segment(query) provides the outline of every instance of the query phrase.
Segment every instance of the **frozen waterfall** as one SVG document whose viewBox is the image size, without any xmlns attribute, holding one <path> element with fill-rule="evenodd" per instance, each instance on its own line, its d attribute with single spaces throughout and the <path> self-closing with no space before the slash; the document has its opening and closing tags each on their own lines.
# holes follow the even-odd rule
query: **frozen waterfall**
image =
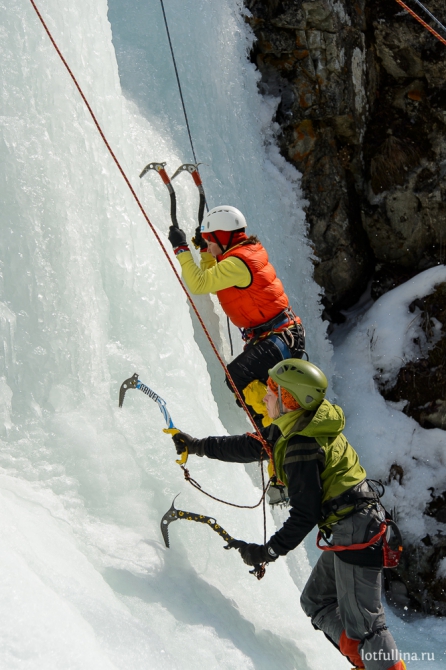
<svg viewBox="0 0 446 670">
<path fill-rule="evenodd" d="M 0 668 L 7 670 L 218 669 L 346 670 L 348 664 L 301 612 L 298 596 L 316 554 L 312 538 L 286 559 L 268 567 L 264 580 L 256 582 L 236 551 L 224 552 L 220 537 L 200 525 L 178 523 L 171 526 L 171 549 L 164 548 L 159 523 L 177 493 L 181 508 L 213 516 L 235 537 L 261 542 L 263 525 L 261 511 L 238 510 L 213 502 L 185 483 L 157 406 L 140 393 L 128 392 L 123 409 L 117 408 L 120 383 L 135 372 L 165 399 L 177 426 L 198 436 L 248 428 L 223 383 L 223 375 L 157 242 L 111 158 L 67 72 L 44 31 L 29 0 L 1 1 L 1 197 L 2 201 L 0 323 L 3 346 L 0 375 L 0 458 L 1 586 Z M 240 208 L 269 251 L 295 309 L 306 324 L 310 357 L 329 373 L 332 355 L 320 317 L 318 289 L 312 279 L 311 250 L 306 240 L 303 211 L 294 204 L 299 201 L 299 176 L 278 154 L 271 120 L 277 101 L 259 98 L 256 72 L 245 56 L 251 41 L 239 0 L 168 0 L 165 4 L 197 156 L 210 206 L 227 202 Z M 37 6 L 85 94 L 105 134 L 171 256 L 166 234 L 170 222 L 168 193 L 156 173 L 139 180 L 140 170 L 150 161 L 166 161 L 169 174 L 192 158 L 159 0 L 75 0 L 69 3 L 40 0 Z M 194 478 L 217 496 L 243 505 L 259 500 L 258 473 L 244 467 L 196 459 L 189 465 Z M 195 227 L 198 196 L 192 181 L 186 174 L 176 180 L 179 219 L 189 236 Z M 202 298 L 196 302 L 222 355 L 229 357 L 225 326 L 212 299 Z M 269 533 L 287 512 L 268 513 Z"/>
</svg>

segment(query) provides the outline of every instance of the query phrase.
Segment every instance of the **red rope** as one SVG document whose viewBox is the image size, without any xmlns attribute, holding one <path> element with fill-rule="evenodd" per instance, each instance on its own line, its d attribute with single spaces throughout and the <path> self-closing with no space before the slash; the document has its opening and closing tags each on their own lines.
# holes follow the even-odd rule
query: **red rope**
<svg viewBox="0 0 446 670">
<path fill-rule="evenodd" d="M 242 407 L 246 413 L 255 429 L 263 448 L 270 457 L 271 450 L 261 434 L 250 413 L 228 370 L 215 345 L 200 315 L 198 310 L 189 293 L 184 285 L 178 272 L 168 254 L 156 230 L 150 220 L 141 203 L 128 178 L 113 151 L 87 99 L 51 33 L 36 5 L 34 0 L 30 1 L 40 21 L 52 44 L 70 76 L 88 110 L 95 125 L 99 133 L 123 178 L 131 192 L 142 214 L 158 242 L 167 260 L 179 283 L 187 297 L 211 346 L 225 373 Z M 263 499 L 267 487 L 264 486 Z M 262 481 L 264 484 L 263 477 L 263 467 L 262 470 Z"/>
<path fill-rule="evenodd" d="M 440 41 L 446 46 L 446 39 L 444 38 L 438 33 L 429 25 L 417 14 L 411 9 L 401 0 L 396 0 L 397 3 L 402 7 L 422 25 L 430 32 Z"/>
<path fill-rule="evenodd" d="M 156 230 L 150 220 L 141 203 L 128 178 L 113 151 L 87 99 L 69 66 L 56 43 L 51 33 L 33 0 L 30 1 L 50 40 L 68 72 L 88 110 L 98 131 L 134 198 L 147 223 L 155 236 L 170 266 L 187 297 L 202 327 L 213 350 L 224 370 L 233 387 L 234 391 L 257 431 L 259 432 L 242 397 L 237 389 L 225 364 L 214 344 L 212 339 L 188 291 L 182 282 L 179 274 L 167 252 Z"/>
</svg>

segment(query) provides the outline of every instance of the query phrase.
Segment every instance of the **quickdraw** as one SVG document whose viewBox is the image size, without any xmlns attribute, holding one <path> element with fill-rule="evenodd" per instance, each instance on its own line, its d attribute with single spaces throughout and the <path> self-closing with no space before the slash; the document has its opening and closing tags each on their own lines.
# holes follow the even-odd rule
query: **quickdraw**
<svg viewBox="0 0 446 670">
<path fill-rule="evenodd" d="M 177 520 L 185 520 L 198 522 L 209 526 L 227 542 L 225 549 L 237 548 L 238 541 L 228 534 L 226 530 L 218 524 L 214 518 L 199 514 L 182 510 L 176 509 L 174 503 L 179 494 L 174 499 L 170 508 L 163 516 L 160 525 L 161 531 L 166 547 L 170 549 L 169 531 L 169 524 Z M 264 564 L 254 565 L 253 570 L 248 571 L 259 579 L 264 576 L 265 570 Z"/>
<path fill-rule="evenodd" d="M 174 424 L 169 412 L 168 413 L 166 402 L 149 387 L 140 381 L 136 372 L 132 377 L 124 381 L 120 387 L 119 400 L 119 407 L 122 407 L 127 390 L 132 389 L 136 389 L 141 391 L 147 395 L 158 404 L 160 410 L 168 427 L 162 431 L 164 432 L 173 435 L 181 431 L 173 425 Z M 187 462 L 188 456 L 188 451 L 187 448 L 183 452 L 180 459 L 176 460 L 177 463 L 182 466 Z"/>
</svg>

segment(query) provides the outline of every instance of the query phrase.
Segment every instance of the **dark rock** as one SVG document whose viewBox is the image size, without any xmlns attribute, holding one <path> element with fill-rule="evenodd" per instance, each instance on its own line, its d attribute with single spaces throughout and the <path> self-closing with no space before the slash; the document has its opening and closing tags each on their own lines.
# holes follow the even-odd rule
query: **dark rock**
<svg viewBox="0 0 446 670">
<path fill-rule="evenodd" d="M 247 19 L 257 38 L 251 55 L 261 74 L 259 89 L 280 99 L 275 120 L 282 130 L 277 139 L 282 153 L 302 174 L 302 192 L 307 202 L 306 214 L 315 257 L 314 278 L 324 290 L 324 317 L 334 323 L 343 321 L 342 311 L 355 303 L 370 283 L 373 300 L 428 268 L 446 262 L 446 50 L 442 44 L 394 2 L 375 0 L 366 4 L 364 0 L 244 0 L 252 15 Z M 393 401 L 407 400 L 404 411 L 426 428 L 446 428 L 446 288 L 441 284 L 432 295 L 412 303 L 413 314 L 422 320 L 425 338 L 432 343 L 425 358 L 404 365 L 393 388 L 382 389 L 383 396 Z M 438 575 L 439 562 L 446 556 L 446 538 L 438 528 L 445 516 L 442 492 L 433 493 L 425 512 L 438 527 L 416 543 L 405 546 L 400 568 L 384 572 L 389 599 L 397 606 L 446 616 L 446 580 Z M 445 24 L 446 7 L 440 0 L 432 0 L 428 8 Z M 394 462 L 388 476 L 405 486 L 403 468 Z M 443 324 L 442 337 L 432 338 L 437 322 Z"/>
<path fill-rule="evenodd" d="M 446 523 L 446 490 L 442 494 L 432 497 L 432 499 L 427 506 L 425 512 L 426 515 L 436 518 L 440 523 Z"/>
<path fill-rule="evenodd" d="M 400 484 L 404 483 L 403 482 L 404 472 L 403 467 L 396 463 L 393 463 L 390 469 L 389 474 L 389 481 L 394 480 L 395 480 Z"/>
<path fill-rule="evenodd" d="M 397 606 L 403 606 L 413 611 L 442 616 L 446 616 L 446 579 L 438 575 L 439 562 L 446 557 L 446 536 L 439 532 L 434 536 L 430 535 L 423 539 L 422 544 L 416 545 L 411 543 L 405 544 L 400 563 L 397 570 L 386 570 L 386 589 L 391 601 Z"/>
<path fill-rule="evenodd" d="M 275 121 L 282 127 L 279 142 L 283 155 L 301 171 L 310 235 L 316 256 L 315 279 L 325 290 L 324 304 L 326 317 L 335 321 L 339 311 L 354 304 L 371 279 L 377 296 L 400 281 L 443 261 L 446 235 L 446 87 L 444 76 L 446 61 L 444 46 L 399 7 L 383 0 L 368 4 L 343 0 L 334 4 L 329 0 L 244 0 L 252 15 L 248 20 L 258 38 L 251 56 L 262 74 L 261 91 L 281 97 Z M 439 0 L 432 0 L 431 10 L 444 22 L 444 8 Z M 380 278 L 382 266 L 388 278 L 384 283 Z"/>
<path fill-rule="evenodd" d="M 403 412 L 415 419 L 425 428 L 441 428 L 446 430 L 446 283 L 438 284 L 431 294 L 421 299 L 416 299 L 410 304 L 409 309 L 412 313 L 418 312 L 418 317 L 429 347 L 427 356 L 409 362 L 400 369 L 395 384 L 390 387 L 380 387 L 381 392 L 386 399 L 392 401 L 407 400 Z M 438 323 L 441 327 L 442 332 L 438 333 Z M 436 341 L 432 344 L 433 335 Z"/>
</svg>

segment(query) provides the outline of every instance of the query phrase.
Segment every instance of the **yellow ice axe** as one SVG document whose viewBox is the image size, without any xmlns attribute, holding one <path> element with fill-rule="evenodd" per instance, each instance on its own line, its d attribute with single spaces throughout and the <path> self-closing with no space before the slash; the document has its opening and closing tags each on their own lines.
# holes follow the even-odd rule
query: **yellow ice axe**
<svg viewBox="0 0 446 670">
<path fill-rule="evenodd" d="M 176 463 L 180 465 L 184 465 L 187 461 L 188 457 L 188 450 L 186 446 L 184 450 L 181 455 L 181 458 L 176 460 Z M 176 428 L 164 428 L 163 432 L 171 435 L 172 436 L 182 431 Z"/>
</svg>

